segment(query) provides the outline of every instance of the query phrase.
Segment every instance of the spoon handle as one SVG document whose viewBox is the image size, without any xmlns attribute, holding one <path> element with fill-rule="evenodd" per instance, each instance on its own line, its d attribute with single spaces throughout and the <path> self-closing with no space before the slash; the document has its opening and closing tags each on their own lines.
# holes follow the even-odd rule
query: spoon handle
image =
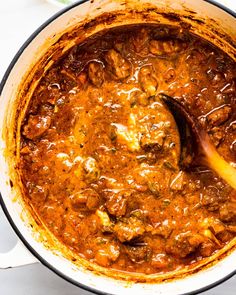
<svg viewBox="0 0 236 295">
<path fill-rule="evenodd" d="M 204 140 L 202 140 L 202 149 L 205 156 L 205 160 L 210 168 L 213 170 L 223 179 L 233 188 L 236 189 L 236 169 L 231 166 L 227 161 L 225 161 L 223 157 L 219 154 L 214 146 L 210 140 L 210 139 L 207 133 L 202 131 L 200 135 L 200 136 L 204 138 Z"/>
</svg>

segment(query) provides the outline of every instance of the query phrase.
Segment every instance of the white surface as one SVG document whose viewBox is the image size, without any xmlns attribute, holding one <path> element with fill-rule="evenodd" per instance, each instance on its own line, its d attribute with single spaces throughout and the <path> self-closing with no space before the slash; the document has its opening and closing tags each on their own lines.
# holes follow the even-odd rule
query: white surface
<svg viewBox="0 0 236 295">
<path fill-rule="evenodd" d="M 38 26 L 58 10 L 58 7 L 51 5 L 45 0 L 0 0 L 0 33 L 1 39 L 0 72 L 0 79 L 1 79 L 8 65 L 19 48 L 22 44 Z M 16 269 L 0 270 L 0 295 L 7 295 L 16 294 L 21 295 L 29 294 L 32 295 L 41 295 L 45 294 L 56 295 L 71 295 L 75 294 L 88 295 L 91 293 L 82 290 L 66 282 L 58 277 L 40 264 L 27 266 Z M 16 242 L 16 237 L 1 211 L 0 212 L 0 252 L 9 250 Z M 202 294 L 215 295 L 221 294 L 232 295 L 236 293 L 236 276 L 227 282 Z M 235 6 L 236 2 L 223 0 L 222 2 L 228 2 Z"/>
</svg>

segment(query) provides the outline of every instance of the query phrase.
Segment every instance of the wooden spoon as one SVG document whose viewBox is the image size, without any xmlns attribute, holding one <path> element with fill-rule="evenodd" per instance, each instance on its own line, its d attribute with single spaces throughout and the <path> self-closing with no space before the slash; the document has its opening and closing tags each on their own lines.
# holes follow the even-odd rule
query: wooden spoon
<svg viewBox="0 0 236 295">
<path fill-rule="evenodd" d="M 181 146 L 180 160 L 179 163 L 182 169 L 187 169 L 192 166 L 201 164 L 207 166 L 213 170 L 233 188 L 236 189 L 236 170 L 226 161 L 220 156 L 206 131 L 202 127 L 198 121 L 189 113 L 183 105 L 174 98 L 169 96 L 165 94 L 160 94 L 160 98 L 165 104 L 171 112 L 175 120 L 179 130 Z"/>
</svg>

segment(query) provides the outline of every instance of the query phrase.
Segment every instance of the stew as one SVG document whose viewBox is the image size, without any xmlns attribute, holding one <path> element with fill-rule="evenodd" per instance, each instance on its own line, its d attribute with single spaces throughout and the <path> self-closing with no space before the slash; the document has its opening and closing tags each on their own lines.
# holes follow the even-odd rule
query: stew
<svg viewBox="0 0 236 295">
<path fill-rule="evenodd" d="M 175 97 L 199 120 L 210 136 L 219 153 L 236 168 L 236 64 L 224 53 L 204 40 L 178 28 L 158 25 L 138 25 L 117 28 L 94 35 L 81 44 L 75 46 L 54 64 L 41 80 L 33 95 L 22 125 L 21 136 L 21 172 L 27 200 L 54 235 L 69 248 L 82 257 L 101 266 L 122 271 L 150 274 L 167 272 L 195 264 L 217 252 L 236 236 L 236 192 L 208 168 L 200 166 L 184 172 L 179 166 L 180 142 L 177 126 L 171 114 L 157 96 L 162 92 Z"/>
</svg>

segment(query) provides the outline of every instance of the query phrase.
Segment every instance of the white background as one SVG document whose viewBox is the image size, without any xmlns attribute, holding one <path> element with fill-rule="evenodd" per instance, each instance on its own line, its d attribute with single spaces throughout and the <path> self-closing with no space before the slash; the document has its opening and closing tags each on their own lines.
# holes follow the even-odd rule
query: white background
<svg viewBox="0 0 236 295">
<path fill-rule="evenodd" d="M 38 26 L 59 10 L 59 8 L 49 3 L 45 0 L 0 0 L 0 80 L 13 57 L 22 44 Z M 88 295 L 92 293 L 90 293 L 82 290 L 68 283 L 57 276 L 45 267 L 39 264 L 35 264 L 29 266 L 21 267 L 16 269 L 0 270 L 0 295 L 10 295 L 14 294 L 21 295 Z M 16 236 L 7 221 L 0 208 L 0 252 L 4 252 L 12 248 L 16 242 Z M 234 277 L 214 289 L 201 294 L 208 295 L 236 295 L 236 277 Z M 234 9 L 236 8 L 236 0 L 223 0 L 219 2 L 226 3 Z M 236 262 L 232 261 L 236 266 Z"/>
</svg>

